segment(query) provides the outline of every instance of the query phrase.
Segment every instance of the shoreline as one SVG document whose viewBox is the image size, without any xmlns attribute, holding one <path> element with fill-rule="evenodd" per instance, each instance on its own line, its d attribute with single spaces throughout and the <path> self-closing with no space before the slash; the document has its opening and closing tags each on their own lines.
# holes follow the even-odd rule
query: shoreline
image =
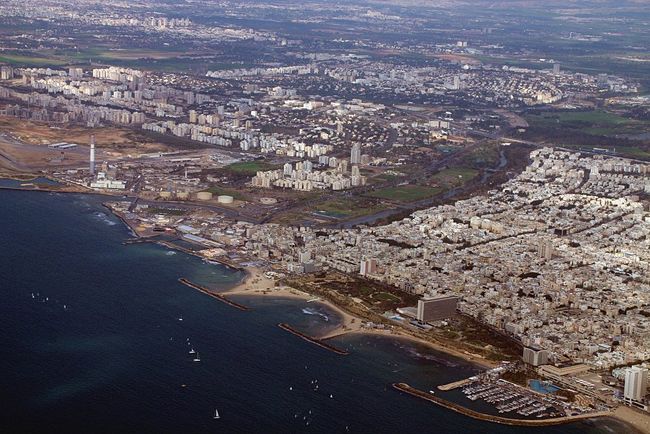
<svg viewBox="0 0 650 434">
<path fill-rule="evenodd" d="M 428 348 L 459 359 L 472 364 L 481 369 L 490 369 L 498 365 L 494 362 L 455 350 L 414 336 L 401 328 L 389 329 L 371 329 L 362 327 L 362 319 L 346 311 L 341 307 L 328 300 L 288 286 L 275 287 L 275 280 L 264 276 L 264 270 L 257 267 L 247 267 L 242 270 L 247 274 L 239 283 L 227 290 L 219 293 L 224 295 L 281 298 L 307 301 L 312 300 L 323 305 L 341 317 L 341 323 L 335 329 L 314 338 L 323 342 L 340 336 L 351 335 L 381 336 L 393 339 L 406 341 L 422 345 Z M 625 424 L 635 430 L 637 434 L 650 434 L 650 417 L 624 406 L 620 406 L 611 412 L 587 415 L 580 417 L 557 418 L 549 422 L 533 420 L 531 426 L 543 426 L 565 424 L 593 418 L 610 418 Z M 461 411 L 450 409 L 469 417 L 474 417 Z M 468 412 L 483 414 L 467 408 Z M 481 420 L 490 421 L 479 416 L 474 418 Z M 459 405 L 462 410 L 467 407 Z"/>
<path fill-rule="evenodd" d="M 341 324 L 333 330 L 316 337 L 323 341 L 350 334 L 382 336 L 392 338 L 405 340 L 422 345 L 434 350 L 473 364 L 482 369 L 490 369 L 499 365 L 489 360 L 480 358 L 475 355 L 465 353 L 412 335 L 402 328 L 398 326 L 392 329 L 374 329 L 362 327 L 363 319 L 347 311 L 342 307 L 337 305 L 331 301 L 288 286 L 275 287 L 275 280 L 264 276 L 264 271 L 256 267 L 247 267 L 244 271 L 248 274 L 241 282 L 230 289 L 219 293 L 226 295 L 235 295 L 293 299 L 306 300 L 315 300 L 337 314 L 341 319 Z"/>
<path fill-rule="evenodd" d="M 497 363 L 468 354 L 450 348 L 412 335 L 402 327 L 396 326 L 392 329 L 371 329 L 362 327 L 362 318 L 348 312 L 342 307 L 325 298 L 315 295 L 287 286 L 275 286 L 277 281 L 264 275 L 264 270 L 258 267 L 243 267 L 238 269 L 243 275 L 240 281 L 224 291 L 217 291 L 206 288 L 206 294 L 212 296 L 218 294 L 222 296 L 230 295 L 237 296 L 264 296 L 272 298 L 285 298 L 303 300 L 313 300 L 336 312 L 341 318 L 341 323 L 335 329 L 314 338 L 322 341 L 349 334 L 376 335 L 397 339 L 402 339 L 421 344 L 436 351 L 455 357 L 485 369 L 493 368 Z M 634 428 L 639 433 L 650 434 L 650 416 L 621 405 L 606 415 L 596 415 L 614 419 Z M 107 207 L 115 215 L 122 220 L 125 225 L 136 237 L 141 239 L 135 230 L 114 211 Z M 45 192 L 52 190 L 38 189 L 4 188 L 12 190 Z M 72 192 L 58 191 L 64 193 L 90 194 L 106 196 L 100 193 L 86 192 Z M 170 246 L 156 243 L 169 249 L 180 250 Z M 558 423 L 569 423 L 575 420 L 566 420 Z M 228 264 L 219 264 L 225 267 L 232 269 Z"/>
</svg>

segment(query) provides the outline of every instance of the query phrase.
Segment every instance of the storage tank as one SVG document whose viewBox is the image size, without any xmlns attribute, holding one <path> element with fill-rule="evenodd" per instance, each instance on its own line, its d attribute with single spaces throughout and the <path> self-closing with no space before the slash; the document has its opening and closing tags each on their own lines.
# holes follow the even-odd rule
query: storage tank
<svg viewBox="0 0 650 434">
<path fill-rule="evenodd" d="M 185 200 L 189 199 L 189 192 L 178 192 L 177 194 L 177 198 L 183 200 Z"/>
<path fill-rule="evenodd" d="M 173 194 L 169 191 L 161 191 L 160 193 L 160 197 L 163 199 L 171 199 L 172 195 Z"/>
<path fill-rule="evenodd" d="M 219 195 L 217 198 L 218 203 L 229 204 L 233 203 L 234 198 L 232 196 L 226 195 Z"/>
<path fill-rule="evenodd" d="M 196 196 L 197 196 L 197 199 L 203 201 L 207 201 L 212 199 L 213 195 L 211 192 L 204 191 L 202 192 L 198 192 Z"/>
</svg>

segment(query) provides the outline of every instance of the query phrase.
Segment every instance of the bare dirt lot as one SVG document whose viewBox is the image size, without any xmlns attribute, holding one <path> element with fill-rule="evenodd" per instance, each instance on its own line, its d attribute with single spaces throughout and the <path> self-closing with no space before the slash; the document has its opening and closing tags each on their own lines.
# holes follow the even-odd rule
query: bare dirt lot
<svg viewBox="0 0 650 434">
<path fill-rule="evenodd" d="M 0 162 L 0 166 L 13 171 L 21 171 L 40 170 L 48 168 L 77 166 L 88 160 L 88 145 L 91 133 L 95 135 L 98 151 L 98 160 L 112 160 L 151 152 L 168 151 L 168 146 L 149 141 L 140 137 L 134 130 L 112 127 L 92 128 L 72 127 L 53 128 L 41 123 L 0 116 Z M 73 143 L 80 146 L 63 151 L 50 148 L 46 145 L 61 142 Z"/>
</svg>

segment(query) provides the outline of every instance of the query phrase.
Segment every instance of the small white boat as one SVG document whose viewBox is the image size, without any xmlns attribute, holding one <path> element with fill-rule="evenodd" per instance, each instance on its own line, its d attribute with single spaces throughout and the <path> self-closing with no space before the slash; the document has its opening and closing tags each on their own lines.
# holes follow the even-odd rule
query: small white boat
<svg viewBox="0 0 650 434">
<path fill-rule="evenodd" d="M 430 390 L 429 393 L 433 395 L 435 394 L 434 390 Z"/>
<path fill-rule="evenodd" d="M 194 354 L 197 352 L 192 348 L 189 352 L 189 354 Z"/>
<path fill-rule="evenodd" d="M 200 362 L 200 357 L 198 351 L 193 359 L 193 362 Z"/>
<path fill-rule="evenodd" d="M 219 413 L 217 409 L 215 409 L 215 416 L 214 414 L 213 419 L 219 419 L 220 417 Z"/>
</svg>

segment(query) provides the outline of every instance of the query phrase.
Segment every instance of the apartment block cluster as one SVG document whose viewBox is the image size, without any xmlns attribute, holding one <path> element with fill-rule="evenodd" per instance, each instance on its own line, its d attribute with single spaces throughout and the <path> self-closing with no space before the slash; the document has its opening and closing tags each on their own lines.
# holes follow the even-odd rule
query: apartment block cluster
<svg viewBox="0 0 650 434">
<path fill-rule="evenodd" d="M 650 289 L 650 212 L 640 197 L 650 190 L 650 164 L 606 156 L 585 156 L 578 153 L 544 148 L 531 153 L 531 163 L 523 173 L 487 195 L 416 212 L 409 217 L 385 226 L 350 230 L 313 231 L 308 228 L 287 228 L 263 225 L 250 231 L 250 242 L 259 257 L 282 259 L 293 271 L 302 269 L 301 258 L 310 257 L 307 268 L 330 269 L 353 274 L 363 271 L 364 276 L 422 296 L 457 295 L 460 310 L 518 339 L 525 345 L 543 348 L 553 362 L 580 361 L 601 369 L 650 358 Z"/>
<path fill-rule="evenodd" d="M 559 101 L 569 95 L 587 92 L 596 92 L 601 88 L 616 89 L 620 92 L 637 92 L 638 88 L 635 84 L 627 82 L 619 77 L 608 76 L 604 78 L 599 76 L 576 73 L 567 73 L 551 70 L 537 70 L 514 67 L 496 67 L 489 65 L 474 65 L 466 64 L 461 67 L 446 65 L 427 67 L 417 67 L 399 66 L 354 58 L 344 59 L 335 67 L 321 68 L 324 74 L 339 81 L 362 86 L 367 89 L 393 89 L 397 94 L 410 95 L 431 95 L 462 94 L 476 102 L 493 104 L 500 106 L 551 104 Z"/>
<path fill-rule="evenodd" d="M 531 163 L 523 173 L 487 195 L 419 211 L 402 220 L 385 226 L 345 230 L 328 230 L 220 221 L 219 226 L 233 234 L 220 246 L 236 255 L 264 261 L 291 273 L 318 270 L 331 270 L 364 276 L 431 299 L 452 300 L 461 311 L 512 336 L 536 351 L 530 358 L 537 363 L 583 362 L 599 370 L 650 358 L 649 275 L 650 214 L 641 197 L 650 187 L 650 166 L 646 163 L 602 155 L 588 155 L 545 148 L 531 153 Z M 213 240 L 214 224 L 204 225 L 199 217 L 191 226 L 202 228 L 199 235 Z"/>
<path fill-rule="evenodd" d="M 352 166 L 350 173 L 348 175 L 347 164 L 347 160 L 341 160 L 335 169 L 321 170 L 314 170 L 311 161 L 297 162 L 295 166 L 290 163 L 286 163 L 282 170 L 262 171 L 258 172 L 251 180 L 251 185 L 255 187 L 268 188 L 276 187 L 283 188 L 292 189 L 300 191 L 311 191 L 314 189 L 330 189 L 336 191 L 347 189 L 353 187 L 365 185 L 366 181 L 366 177 L 361 175 L 358 166 Z"/>
<path fill-rule="evenodd" d="M 13 106 L 7 108 L 4 114 L 19 116 L 25 118 L 66 123 L 82 121 L 92 127 L 105 122 L 124 125 L 143 125 L 144 129 L 163 133 L 169 130 L 179 136 L 186 136 L 203 141 L 208 127 L 218 126 L 224 111 L 223 106 L 215 114 L 199 114 L 195 111 L 186 112 L 187 107 L 211 102 L 210 97 L 204 94 L 177 89 L 167 85 L 148 85 L 146 74 L 139 70 L 117 67 L 97 68 L 87 71 L 77 67 L 70 68 L 66 71 L 47 68 L 27 68 L 17 69 L 3 67 L 0 77 L 8 81 L 8 87 L 0 87 L 0 98 L 14 100 L 29 107 Z M 190 125 L 170 120 L 157 123 L 146 123 L 148 117 L 177 119 L 189 115 Z M 230 138 L 225 131 L 219 131 L 222 140 Z M 24 87 L 31 87 L 33 92 L 24 92 Z M 241 139 L 252 139 L 252 137 L 241 137 Z M 212 129 L 207 134 L 212 135 Z"/>
</svg>

